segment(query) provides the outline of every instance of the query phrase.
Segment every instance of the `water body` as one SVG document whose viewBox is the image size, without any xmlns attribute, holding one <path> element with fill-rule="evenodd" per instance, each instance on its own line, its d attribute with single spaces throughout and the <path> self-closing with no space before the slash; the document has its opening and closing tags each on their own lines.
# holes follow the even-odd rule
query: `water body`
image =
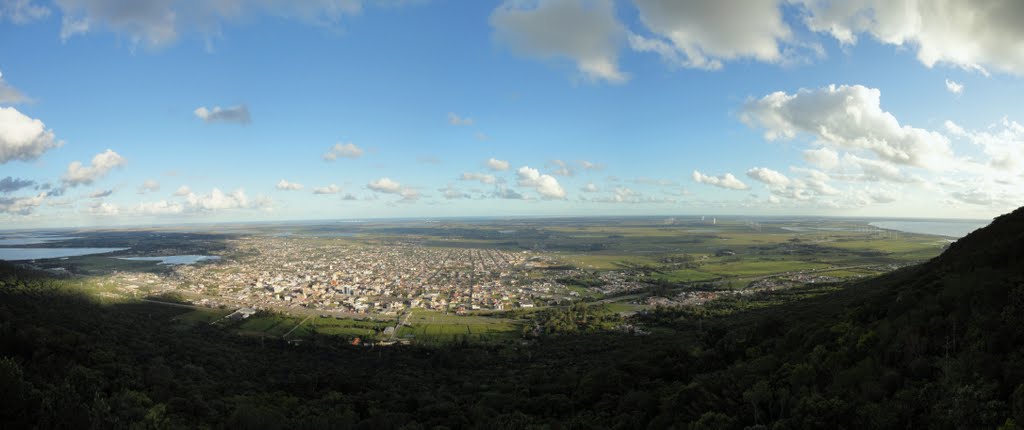
<svg viewBox="0 0 1024 430">
<path fill-rule="evenodd" d="M 56 236 L 10 236 L 8 237 L 0 237 L 0 246 L 25 245 L 40 244 L 71 239 L 75 239 L 78 237 Z"/>
<path fill-rule="evenodd" d="M 118 259 L 136 261 L 158 261 L 158 264 L 167 265 L 188 265 L 203 261 L 208 261 L 219 260 L 220 256 L 194 255 L 176 255 L 172 256 L 139 257 L 118 257 Z"/>
<path fill-rule="evenodd" d="M 0 248 L 0 260 L 16 261 L 19 260 L 30 260 L 60 258 L 95 254 L 99 254 L 125 250 L 129 248 Z"/>
<path fill-rule="evenodd" d="M 893 230 L 910 233 L 937 235 L 955 238 L 960 238 L 975 230 L 983 227 L 989 224 L 989 221 L 969 220 L 917 221 L 902 221 L 884 221 L 872 222 L 868 225 L 884 229 Z"/>
</svg>

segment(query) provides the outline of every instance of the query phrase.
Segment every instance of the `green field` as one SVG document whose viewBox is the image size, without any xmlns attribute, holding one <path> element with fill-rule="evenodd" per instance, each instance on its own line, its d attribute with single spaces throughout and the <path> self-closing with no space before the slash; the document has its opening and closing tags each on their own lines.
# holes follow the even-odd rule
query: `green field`
<svg viewBox="0 0 1024 430">
<path fill-rule="evenodd" d="M 222 309 L 197 308 L 196 310 L 179 315 L 173 319 L 174 320 L 189 326 L 200 324 L 209 324 L 215 322 L 232 313 L 234 310 Z"/>
<path fill-rule="evenodd" d="M 400 328 L 395 338 L 410 340 L 414 342 L 427 344 L 457 342 L 464 340 L 471 341 L 501 341 L 519 335 L 521 328 L 521 324 L 515 321 L 502 318 L 472 315 L 461 316 L 430 311 L 414 311 L 413 316 L 406 321 L 408 325 Z"/>
</svg>

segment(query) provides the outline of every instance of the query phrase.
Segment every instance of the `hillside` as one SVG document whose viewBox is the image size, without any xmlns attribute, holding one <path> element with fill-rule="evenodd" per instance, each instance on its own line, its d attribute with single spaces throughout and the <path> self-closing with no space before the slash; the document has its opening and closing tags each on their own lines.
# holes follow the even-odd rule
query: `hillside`
<svg viewBox="0 0 1024 430">
<path fill-rule="evenodd" d="M 930 262 L 850 285 L 796 290 L 716 301 L 702 307 L 661 310 L 636 317 L 639 324 L 652 332 L 646 336 L 590 331 L 545 335 L 529 342 L 499 346 L 466 344 L 440 348 L 359 348 L 325 338 L 301 346 L 233 335 L 209 326 L 186 327 L 170 322 L 180 309 L 138 302 L 104 306 L 74 290 L 75 280 L 58 280 L 0 262 L 0 420 L 6 428 L 495 428 L 826 428 L 939 428 L 1012 427 L 1024 420 L 1024 267 L 1024 207 L 967 236 Z M 568 309 L 546 317 L 560 321 L 593 321 L 601 310 Z"/>
</svg>

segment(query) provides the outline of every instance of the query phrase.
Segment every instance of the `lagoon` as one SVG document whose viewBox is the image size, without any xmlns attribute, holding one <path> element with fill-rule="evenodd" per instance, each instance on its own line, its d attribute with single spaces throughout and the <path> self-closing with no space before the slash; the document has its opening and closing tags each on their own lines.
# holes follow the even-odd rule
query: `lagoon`
<svg viewBox="0 0 1024 430">
<path fill-rule="evenodd" d="M 16 261 L 19 260 L 30 260 L 60 258 L 114 252 L 129 249 L 127 248 L 0 248 L 0 260 Z"/>
<path fill-rule="evenodd" d="M 176 255 L 172 256 L 137 257 L 118 257 L 118 259 L 136 261 L 158 261 L 162 265 L 188 265 L 203 261 L 219 260 L 220 256 L 194 255 Z"/>
<path fill-rule="evenodd" d="M 942 236 L 956 238 L 960 238 L 975 230 L 988 225 L 991 221 L 975 220 L 943 220 L 939 221 L 913 220 L 902 220 L 898 221 L 885 221 L 871 222 L 870 225 L 881 229 L 894 230 L 909 233 L 925 234 Z"/>
</svg>

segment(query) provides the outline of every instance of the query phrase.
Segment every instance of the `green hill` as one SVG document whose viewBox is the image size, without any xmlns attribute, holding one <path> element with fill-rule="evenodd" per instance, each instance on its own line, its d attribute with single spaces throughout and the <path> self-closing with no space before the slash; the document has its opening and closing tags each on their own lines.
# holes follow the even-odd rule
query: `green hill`
<svg viewBox="0 0 1024 430">
<path fill-rule="evenodd" d="M 75 280 L 56 279 L 0 263 L 0 420 L 5 428 L 493 428 L 945 428 L 1012 427 L 1024 421 L 1024 238 L 1024 209 L 1018 209 L 951 245 L 945 253 L 927 263 L 854 284 L 798 289 L 718 300 L 702 307 L 660 310 L 637 316 L 635 322 L 651 333 L 643 336 L 572 327 L 603 327 L 608 320 L 599 308 L 574 308 L 536 314 L 560 327 L 527 342 L 502 345 L 457 344 L 438 348 L 405 347 L 377 348 L 353 347 L 326 336 L 301 345 L 240 336 L 203 324 L 188 327 L 171 321 L 183 309 L 146 303 L 104 305 L 75 291 Z"/>
</svg>

